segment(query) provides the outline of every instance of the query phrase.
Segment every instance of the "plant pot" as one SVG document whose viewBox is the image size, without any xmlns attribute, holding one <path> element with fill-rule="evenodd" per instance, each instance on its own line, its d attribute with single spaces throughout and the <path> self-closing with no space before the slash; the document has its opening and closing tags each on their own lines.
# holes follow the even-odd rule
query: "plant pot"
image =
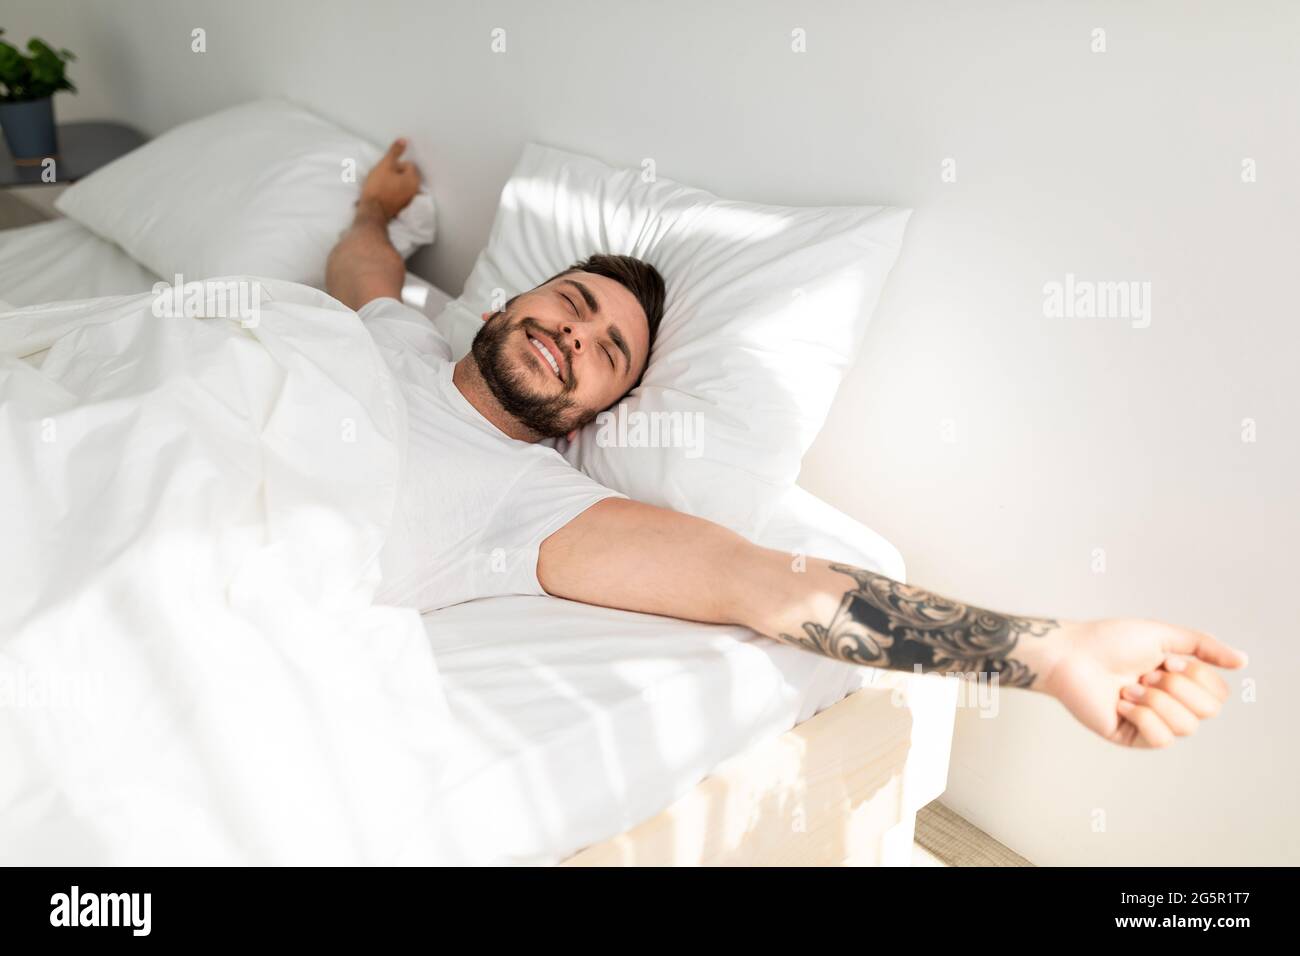
<svg viewBox="0 0 1300 956">
<path fill-rule="evenodd" d="M 58 149 L 52 95 L 40 99 L 17 102 L 0 102 L 0 122 L 6 143 L 17 165 L 39 165 L 44 158 L 57 155 Z"/>
</svg>

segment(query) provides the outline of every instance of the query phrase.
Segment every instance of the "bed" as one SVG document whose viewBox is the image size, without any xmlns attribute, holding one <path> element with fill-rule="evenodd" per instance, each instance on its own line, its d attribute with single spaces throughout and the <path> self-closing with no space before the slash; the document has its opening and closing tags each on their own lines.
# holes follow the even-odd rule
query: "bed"
<svg viewBox="0 0 1300 956">
<path fill-rule="evenodd" d="M 576 865 L 759 864 L 909 864 L 915 813 L 944 790 L 956 697 L 955 683 L 949 679 L 887 673 L 828 660 L 736 628 L 716 627 L 593 607 L 550 598 L 519 596 L 476 601 L 423 615 L 424 629 L 439 665 L 457 731 L 441 794 L 444 809 L 456 818 L 458 860 L 471 864 Z M 16 305 L 146 291 L 159 279 L 120 249 L 66 218 L 0 232 L 0 298 Z M 837 558 L 903 577 L 902 559 L 889 542 L 797 487 L 788 494 L 758 537 L 764 545 Z M 434 319 L 451 297 L 410 273 L 402 298 Z"/>
</svg>

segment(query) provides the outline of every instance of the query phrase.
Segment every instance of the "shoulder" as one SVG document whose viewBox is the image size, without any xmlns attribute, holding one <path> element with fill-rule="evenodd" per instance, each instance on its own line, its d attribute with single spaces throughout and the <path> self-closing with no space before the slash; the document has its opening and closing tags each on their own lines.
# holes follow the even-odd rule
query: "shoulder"
<svg viewBox="0 0 1300 956">
<path fill-rule="evenodd" d="M 379 346 L 392 351 L 409 351 L 447 361 L 451 361 L 451 349 L 449 343 L 424 313 L 394 298 L 380 297 L 370 300 L 357 310 L 357 314 Z"/>
</svg>

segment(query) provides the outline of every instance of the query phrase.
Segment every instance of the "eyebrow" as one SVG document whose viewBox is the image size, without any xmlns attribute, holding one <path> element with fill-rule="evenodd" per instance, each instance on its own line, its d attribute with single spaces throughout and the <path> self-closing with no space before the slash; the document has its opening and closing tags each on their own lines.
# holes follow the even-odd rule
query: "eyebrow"
<svg viewBox="0 0 1300 956">
<path fill-rule="evenodd" d="M 584 284 L 572 279 L 565 279 L 564 282 L 574 286 L 578 289 L 590 311 L 594 314 L 599 314 L 599 304 L 589 289 Z"/>
</svg>

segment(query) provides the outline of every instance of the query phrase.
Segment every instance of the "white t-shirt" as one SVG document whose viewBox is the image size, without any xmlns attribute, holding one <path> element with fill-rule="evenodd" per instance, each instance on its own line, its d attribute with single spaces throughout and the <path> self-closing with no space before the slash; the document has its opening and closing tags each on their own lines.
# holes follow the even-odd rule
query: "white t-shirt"
<svg viewBox="0 0 1300 956">
<path fill-rule="evenodd" d="M 398 497 L 389 538 L 380 556 L 383 579 L 375 601 L 427 611 L 481 597 L 508 594 L 545 594 L 535 573 L 541 542 L 596 502 L 609 497 L 627 497 L 603 486 L 570 465 L 553 447 L 510 438 L 480 414 L 453 384 L 451 346 L 422 313 L 392 298 L 378 298 L 358 311 L 399 383 L 406 401 L 408 431 Z"/>
</svg>

